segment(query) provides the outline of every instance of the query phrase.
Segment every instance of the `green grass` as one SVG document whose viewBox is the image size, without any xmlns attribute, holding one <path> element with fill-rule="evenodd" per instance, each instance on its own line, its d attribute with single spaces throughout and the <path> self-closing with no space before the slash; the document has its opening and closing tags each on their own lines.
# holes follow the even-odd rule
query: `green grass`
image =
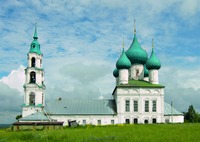
<svg viewBox="0 0 200 142">
<path fill-rule="evenodd" d="M 186 123 L 188 124 L 157 124 L 141 125 L 143 124 L 137 125 L 125 125 L 103 126 L 89 126 L 74 128 L 65 128 L 57 130 L 46 130 L 38 131 L 34 130 L 30 131 L 12 131 L 8 129 L 0 129 L 0 142 L 7 142 L 5 141 L 13 142 L 17 141 L 18 142 L 35 142 L 39 141 L 44 142 L 54 141 L 79 142 L 97 142 L 95 141 L 101 142 L 105 141 L 126 142 L 132 142 L 130 141 L 139 142 L 190 142 L 194 142 L 200 141 L 200 124 L 196 123 L 197 124 L 192 124 Z"/>
</svg>

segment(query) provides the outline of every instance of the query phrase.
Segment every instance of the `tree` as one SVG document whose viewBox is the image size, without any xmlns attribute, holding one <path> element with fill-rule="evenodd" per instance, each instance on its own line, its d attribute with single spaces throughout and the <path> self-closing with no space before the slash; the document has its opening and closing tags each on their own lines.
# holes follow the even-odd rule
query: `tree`
<svg viewBox="0 0 200 142">
<path fill-rule="evenodd" d="M 193 106 L 194 105 L 190 105 L 188 109 L 188 111 L 189 112 L 185 113 L 185 121 L 188 122 L 194 123 L 198 122 L 199 118 L 198 112 L 197 114 Z"/>
<path fill-rule="evenodd" d="M 16 120 L 20 119 L 21 117 L 22 119 L 22 115 L 21 114 L 16 116 Z"/>
</svg>

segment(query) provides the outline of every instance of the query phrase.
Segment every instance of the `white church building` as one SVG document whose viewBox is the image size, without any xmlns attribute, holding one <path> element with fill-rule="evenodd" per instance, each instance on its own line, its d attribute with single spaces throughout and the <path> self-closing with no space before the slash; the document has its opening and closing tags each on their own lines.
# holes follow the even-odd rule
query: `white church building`
<svg viewBox="0 0 200 142">
<path fill-rule="evenodd" d="M 90 124 L 95 125 L 125 124 L 130 124 L 137 123 L 141 124 L 146 123 L 184 123 L 184 117 L 182 113 L 178 111 L 171 105 L 164 101 L 164 90 L 165 86 L 159 84 L 159 69 L 161 68 L 161 64 L 155 53 L 153 41 L 152 39 L 152 51 L 149 59 L 147 52 L 142 48 L 137 39 L 136 32 L 136 27 L 134 30 L 134 37 L 129 49 L 125 51 L 124 46 L 120 57 L 116 63 L 116 68 L 113 72 L 113 75 L 116 79 L 116 86 L 113 91 L 112 95 L 113 99 L 107 100 L 91 100 L 87 99 L 83 100 L 75 99 L 77 100 L 68 100 L 61 98 L 49 102 L 45 102 L 45 98 L 44 71 L 42 64 L 43 57 L 38 40 L 37 32 L 37 28 L 36 26 L 32 42 L 29 51 L 27 55 L 28 65 L 25 71 L 26 80 L 24 86 L 24 103 L 22 106 L 22 117 L 18 122 L 64 122 L 63 125 L 68 125 L 68 121 L 75 121 L 82 125 Z"/>
</svg>

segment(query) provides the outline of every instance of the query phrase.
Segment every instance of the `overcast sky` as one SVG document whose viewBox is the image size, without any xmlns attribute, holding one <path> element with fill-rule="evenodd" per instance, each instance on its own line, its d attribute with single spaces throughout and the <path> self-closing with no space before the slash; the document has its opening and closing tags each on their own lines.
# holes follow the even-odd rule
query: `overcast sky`
<svg viewBox="0 0 200 142">
<path fill-rule="evenodd" d="M 197 111 L 200 111 L 200 17 L 199 0 L 111 0 L 87 0 L 40 0 L 27 0 L 22 1 L 12 0 L 5 1 L 0 1 L 0 105 L 0 123 L 10 123 L 15 121 L 15 116 L 21 114 L 21 106 L 23 103 L 23 85 L 25 80 L 24 69 L 27 65 L 27 57 L 33 37 L 34 29 L 34 25 L 37 21 L 38 29 L 38 40 L 41 45 L 41 50 L 43 54 L 43 66 L 45 70 L 46 101 L 52 100 L 60 97 L 68 99 L 81 98 L 87 99 L 108 98 L 112 98 L 112 92 L 115 86 L 115 79 L 112 75 L 116 62 L 119 57 L 121 51 L 123 38 L 125 43 L 125 50 L 130 47 L 133 37 L 133 31 L 134 19 L 136 19 L 136 24 L 138 41 L 145 50 L 150 54 L 151 50 L 151 41 L 154 37 L 155 53 L 161 61 L 162 66 L 159 72 L 160 84 L 165 85 L 165 101 L 169 103 L 172 101 L 175 107 L 180 111 L 187 111 L 189 105 L 193 105 Z"/>
</svg>

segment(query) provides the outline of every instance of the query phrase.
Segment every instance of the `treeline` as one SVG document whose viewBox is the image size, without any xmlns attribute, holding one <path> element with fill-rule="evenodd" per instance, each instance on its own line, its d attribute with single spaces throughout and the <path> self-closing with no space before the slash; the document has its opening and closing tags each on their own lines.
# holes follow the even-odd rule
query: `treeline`
<svg viewBox="0 0 200 142">
<path fill-rule="evenodd" d="M 194 105 L 190 105 L 188 109 L 188 112 L 184 112 L 184 119 L 186 123 L 196 123 L 200 122 L 200 114 L 196 112 L 193 106 Z"/>
</svg>

